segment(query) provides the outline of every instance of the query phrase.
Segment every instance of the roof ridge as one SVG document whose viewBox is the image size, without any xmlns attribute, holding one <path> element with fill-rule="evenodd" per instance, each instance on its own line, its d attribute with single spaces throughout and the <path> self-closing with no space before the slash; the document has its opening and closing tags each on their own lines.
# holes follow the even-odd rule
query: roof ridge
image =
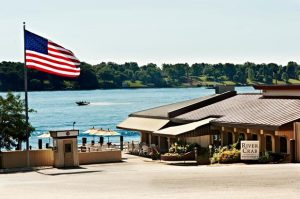
<svg viewBox="0 0 300 199">
<path fill-rule="evenodd" d="M 206 98 L 208 98 L 204 100 L 206 100 L 219 95 L 221 94 L 210 94 L 212 95 L 202 96 L 200 97 L 187 100 L 175 102 L 167 104 L 162 105 L 155 107 L 150 108 L 135 112 L 134 112 L 128 115 L 131 116 L 136 116 L 133 114 L 135 114 L 146 111 L 154 109 L 163 107 L 171 105 L 173 105 L 186 102 L 195 100 L 197 99 Z"/>
<path fill-rule="evenodd" d="M 178 109 L 177 110 L 168 112 L 168 116 L 169 118 L 173 118 L 177 116 L 181 115 L 194 110 L 197 109 L 205 107 L 210 105 L 227 99 L 233 97 L 237 95 L 237 92 L 235 91 L 229 91 L 212 97 L 202 101 L 189 105 L 186 106 Z"/>
</svg>

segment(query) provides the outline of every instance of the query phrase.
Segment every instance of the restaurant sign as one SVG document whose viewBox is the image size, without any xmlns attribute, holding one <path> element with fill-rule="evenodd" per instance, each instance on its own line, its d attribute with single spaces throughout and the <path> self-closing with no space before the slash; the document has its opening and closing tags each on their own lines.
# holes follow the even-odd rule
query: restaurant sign
<svg viewBox="0 0 300 199">
<path fill-rule="evenodd" d="M 241 160 L 258 160 L 259 158 L 259 141 L 241 141 Z"/>
</svg>

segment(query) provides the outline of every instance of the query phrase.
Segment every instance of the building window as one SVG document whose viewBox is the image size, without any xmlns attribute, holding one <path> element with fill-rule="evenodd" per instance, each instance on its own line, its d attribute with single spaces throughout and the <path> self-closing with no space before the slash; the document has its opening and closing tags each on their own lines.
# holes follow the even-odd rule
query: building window
<svg viewBox="0 0 300 199">
<path fill-rule="evenodd" d="M 258 138 L 257 134 L 252 134 L 252 140 L 258 140 Z"/>
<path fill-rule="evenodd" d="M 233 134 L 230 132 L 228 132 L 227 135 L 228 145 L 232 145 L 233 143 Z"/>
<path fill-rule="evenodd" d="M 287 153 L 287 139 L 284 137 L 280 137 L 280 153 Z"/>
<path fill-rule="evenodd" d="M 268 151 L 272 152 L 272 137 L 270 135 L 266 135 L 265 139 L 266 137 L 266 151 Z"/>
</svg>

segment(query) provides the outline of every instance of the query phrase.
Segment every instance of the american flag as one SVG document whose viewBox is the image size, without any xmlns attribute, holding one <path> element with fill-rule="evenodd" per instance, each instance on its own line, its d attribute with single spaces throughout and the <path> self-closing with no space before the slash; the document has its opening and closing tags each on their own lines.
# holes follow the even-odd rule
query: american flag
<svg viewBox="0 0 300 199">
<path fill-rule="evenodd" d="M 66 77 L 78 77 L 80 74 L 80 67 L 79 69 L 80 62 L 71 51 L 47 39 L 25 30 L 25 41 L 26 63 L 26 67 L 34 69 L 51 74 Z"/>
</svg>

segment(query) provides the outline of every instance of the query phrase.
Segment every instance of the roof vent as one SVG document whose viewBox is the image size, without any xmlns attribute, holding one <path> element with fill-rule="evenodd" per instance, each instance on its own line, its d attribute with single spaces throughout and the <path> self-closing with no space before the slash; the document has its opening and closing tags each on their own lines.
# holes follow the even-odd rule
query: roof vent
<svg viewBox="0 0 300 199">
<path fill-rule="evenodd" d="M 235 86 L 231 85 L 217 85 L 215 88 L 215 92 L 216 94 L 220 94 L 230 91 L 235 91 Z"/>
</svg>

